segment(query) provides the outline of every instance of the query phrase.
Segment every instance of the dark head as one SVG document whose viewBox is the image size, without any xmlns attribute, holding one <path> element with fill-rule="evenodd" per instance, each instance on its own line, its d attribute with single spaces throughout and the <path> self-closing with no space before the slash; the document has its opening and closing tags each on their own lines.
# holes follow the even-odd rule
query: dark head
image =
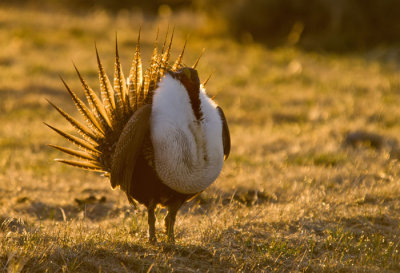
<svg viewBox="0 0 400 273">
<path fill-rule="evenodd" d="M 184 67 L 174 72 L 172 71 L 168 71 L 168 74 L 174 78 L 180 81 L 185 88 L 189 96 L 191 105 L 195 116 L 197 120 L 200 120 L 202 117 L 200 106 L 200 81 L 198 75 L 197 70 L 188 67 Z"/>
</svg>

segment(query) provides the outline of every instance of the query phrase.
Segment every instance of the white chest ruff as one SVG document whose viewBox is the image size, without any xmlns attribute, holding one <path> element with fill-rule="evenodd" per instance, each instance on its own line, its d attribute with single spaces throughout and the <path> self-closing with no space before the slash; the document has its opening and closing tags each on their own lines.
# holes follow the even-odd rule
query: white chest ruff
<svg viewBox="0 0 400 273">
<path fill-rule="evenodd" d="M 188 194 L 196 193 L 202 191 L 215 181 L 221 171 L 224 157 L 222 139 L 222 122 L 213 102 L 208 98 L 203 88 L 200 93 L 201 108 L 203 115 L 203 120 L 199 123 L 195 118 L 191 108 L 190 101 L 186 91 L 180 82 L 167 75 L 160 83 L 159 87 L 155 92 L 153 100 L 151 123 L 151 136 L 154 149 L 155 167 L 157 173 L 160 179 L 169 187 L 178 192 Z"/>
</svg>

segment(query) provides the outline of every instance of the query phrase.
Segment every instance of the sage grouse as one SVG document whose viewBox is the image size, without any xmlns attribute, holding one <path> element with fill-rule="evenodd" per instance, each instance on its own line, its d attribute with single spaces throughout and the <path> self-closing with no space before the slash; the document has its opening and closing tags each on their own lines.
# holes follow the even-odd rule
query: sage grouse
<svg viewBox="0 0 400 273">
<path fill-rule="evenodd" d="M 56 159 L 56 161 L 93 171 L 100 172 L 109 177 L 113 188 L 118 187 L 125 192 L 129 201 L 135 205 L 137 200 L 148 208 L 149 242 L 156 242 L 154 210 L 158 204 L 166 206 L 168 213 L 165 219 L 167 237 L 169 242 L 174 242 L 174 226 L 176 215 L 182 204 L 204 190 L 216 180 L 230 151 L 230 135 L 223 111 L 213 100 L 208 97 L 195 69 L 199 59 L 192 68 L 183 66 L 182 59 L 186 43 L 176 61 L 171 66 L 169 62 L 173 33 L 167 43 L 167 36 L 160 53 L 156 39 L 148 70 L 142 71 L 142 63 L 140 55 L 140 32 L 128 79 L 124 78 L 118 53 L 118 46 L 116 41 L 116 49 L 113 87 L 106 74 L 96 49 L 100 86 L 100 99 L 88 85 L 76 67 L 76 71 L 82 85 L 87 101 L 87 105 L 63 82 L 74 103 L 86 122 L 85 126 L 54 104 L 50 103 L 77 131 L 83 138 L 74 136 L 47 124 L 53 130 L 77 146 L 80 150 L 52 145 L 56 149 L 80 159 L 76 160 Z"/>
</svg>

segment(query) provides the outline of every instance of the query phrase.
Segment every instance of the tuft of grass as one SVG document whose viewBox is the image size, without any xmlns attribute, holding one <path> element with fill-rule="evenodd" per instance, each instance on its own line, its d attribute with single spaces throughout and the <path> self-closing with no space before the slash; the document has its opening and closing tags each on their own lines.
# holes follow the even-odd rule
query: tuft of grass
<svg viewBox="0 0 400 273">
<path fill-rule="evenodd" d="M 147 218 L 143 206 L 134 211 L 121 191 L 112 191 L 106 178 L 53 162 L 61 154 L 47 147 L 48 143 L 61 144 L 61 140 L 41 123 L 46 121 L 66 130 L 72 130 L 46 102 L 45 98 L 55 101 L 74 116 L 78 117 L 57 75 L 61 74 L 80 97 L 84 96 L 70 60 L 75 62 L 94 90 L 98 91 L 98 80 L 93 43 L 95 39 L 108 74 L 112 75 L 115 30 L 118 30 L 119 50 L 125 74 L 131 61 L 139 23 L 142 19 L 143 58 L 150 55 L 157 24 L 164 28 L 164 18 L 142 18 L 134 13 L 111 15 L 103 11 L 74 13 L 0 6 L 0 125 L 0 257 L 0 272 L 265 272 L 396 272 L 400 270 L 400 200 L 398 132 L 400 125 L 394 121 L 400 114 L 397 104 L 400 83 L 398 65 L 381 57 L 391 53 L 390 49 L 378 49 L 368 54 L 355 54 L 342 55 L 306 52 L 293 47 L 269 49 L 253 43 L 239 44 L 202 25 L 202 14 L 180 13 L 170 17 L 176 26 L 175 45 L 180 48 L 189 30 L 193 33 L 187 47 L 185 63 L 191 66 L 204 46 L 208 49 L 198 67 L 201 80 L 215 70 L 206 89 L 223 108 L 229 122 L 232 141 L 232 151 L 218 180 L 197 198 L 184 206 L 177 217 L 175 246 L 165 243 L 164 225 L 165 209 L 157 209 L 157 232 L 160 243 L 154 246 L 147 243 Z M 375 147 L 365 145 L 364 138 L 352 132 L 368 132 L 366 139 L 377 136 L 381 144 Z"/>
</svg>

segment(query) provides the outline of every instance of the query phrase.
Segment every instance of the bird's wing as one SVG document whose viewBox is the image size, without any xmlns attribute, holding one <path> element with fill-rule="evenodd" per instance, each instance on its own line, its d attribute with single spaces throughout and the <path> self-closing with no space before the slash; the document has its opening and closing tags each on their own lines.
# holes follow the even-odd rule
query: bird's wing
<svg viewBox="0 0 400 273">
<path fill-rule="evenodd" d="M 122 190 L 126 191 L 128 194 L 130 191 L 130 186 L 135 165 L 138 156 L 141 150 L 145 137 L 148 133 L 150 127 L 151 105 L 145 105 L 136 111 L 129 120 L 124 128 L 116 146 L 112 161 L 111 174 L 111 184 L 113 188 L 120 186 Z"/>
<path fill-rule="evenodd" d="M 229 130 L 226 118 L 225 117 L 223 110 L 218 106 L 217 105 L 217 109 L 221 118 L 222 122 L 222 137 L 223 141 L 224 157 L 225 161 L 228 157 L 230 152 L 231 147 L 231 143 Z"/>
</svg>

